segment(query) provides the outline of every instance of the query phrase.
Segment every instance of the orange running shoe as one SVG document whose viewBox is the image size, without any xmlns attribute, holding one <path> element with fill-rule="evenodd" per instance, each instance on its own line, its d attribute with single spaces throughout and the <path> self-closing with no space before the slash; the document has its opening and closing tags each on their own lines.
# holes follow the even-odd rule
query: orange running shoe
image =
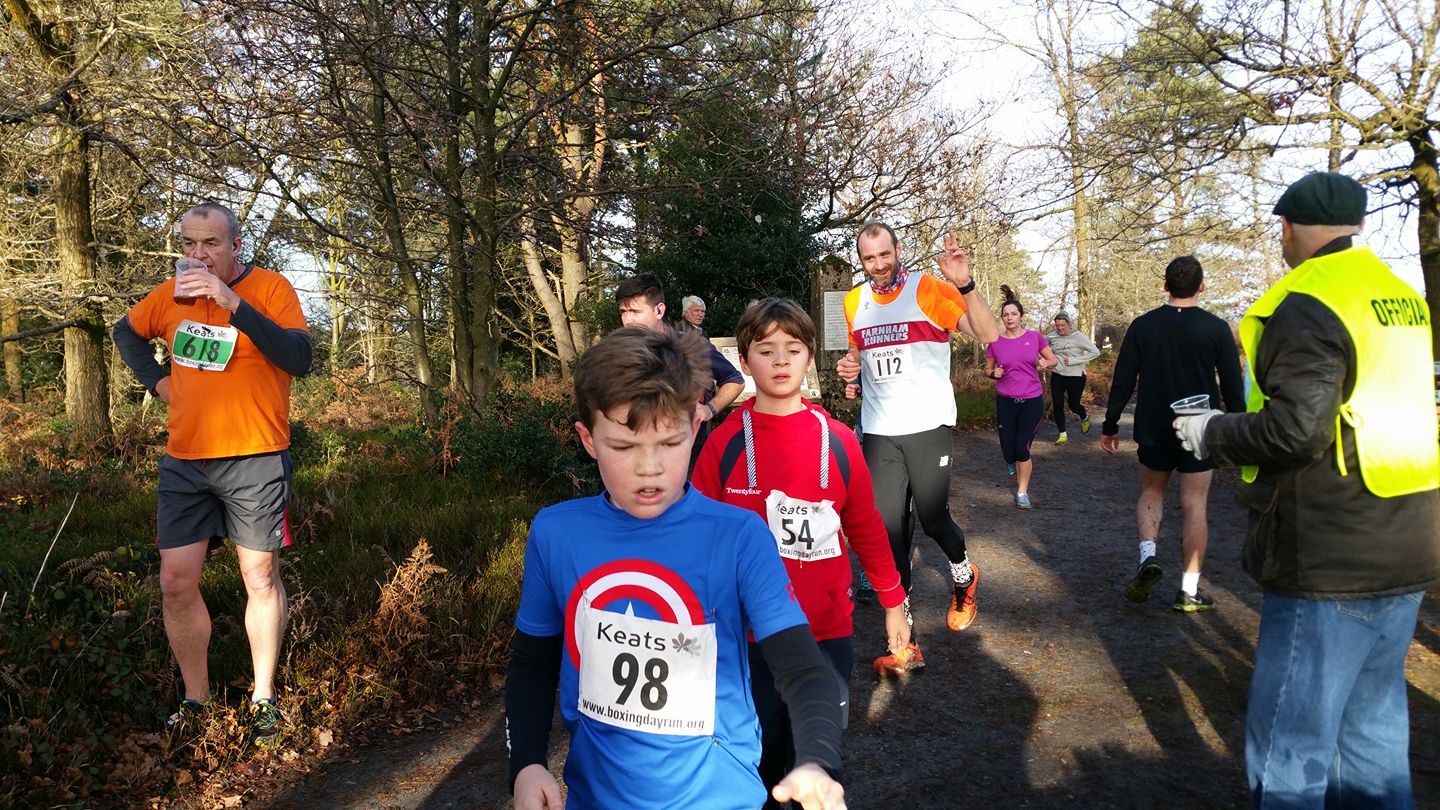
<svg viewBox="0 0 1440 810">
<path fill-rule="evenodd" d="M 875 660 L 873 665 L 876 675 L 880 677 L 892 676 L 903 676 L 925 667 L 924 657 L 918 645 L 912 642 L 898 652 L 892 652 Z"/>
<path fill-rule="evenodd" d="M 974 596 L 979 578 L 978 566 L 971 561 L 972 576 L 968 585 L 961 589 L 956 586 L 952 586 L 952 600 L 947 616 L 947 625 L 949 629 L 955 632 L 963 631 L 972 624 L 976 616 L 978 609 Z"/>
</svg>

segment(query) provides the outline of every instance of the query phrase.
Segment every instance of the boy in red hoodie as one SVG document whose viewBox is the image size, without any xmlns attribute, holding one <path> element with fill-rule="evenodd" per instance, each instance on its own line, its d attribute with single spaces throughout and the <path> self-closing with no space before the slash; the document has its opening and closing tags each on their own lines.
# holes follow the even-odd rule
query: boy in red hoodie
<svg viewBox="0 0 1440 810">
<path fill-rule="evenodd" d="M 755 511 L 769 524 L 793 587 L 819 646 L 847 685 L 853 664 L 851 581 L 853 577 L 845 543 L 848 539 L 885 609 L 889 654 L 875 661 L 876 674 L 900 674 L 925 666 L 917 644 L 912 643 L 906 601 L 881 517 L 875 506 L 871 478 L 853 431 L 800 394 L 815 349 L 816 329 L 810 317 L 798 304 L 787 299 L 767 298 L 748 307 L 735 332 L 743 370 L 755 380 L 756 394 L 717 428 L 704 448 L 692 474 L 692 485 L 709 498 Z M 766 664 L 751 644 L 751 686 L 763 736 L 760 775 L 768 787 L 787 774 L 793 755 L 788 715 Z"/>
</svg>

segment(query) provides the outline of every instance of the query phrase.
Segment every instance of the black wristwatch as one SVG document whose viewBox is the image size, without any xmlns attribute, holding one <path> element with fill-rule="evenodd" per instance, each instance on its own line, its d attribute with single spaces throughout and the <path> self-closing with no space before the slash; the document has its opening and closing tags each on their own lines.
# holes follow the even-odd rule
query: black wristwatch
<svg viewBox="0 0 1440 810">
<path fill-rule="evenodd" d="M 976 281 L 972 274 L 971 280 L 965 286 L 957 286 L 957 290 L 963 295 L 972 292 L 976 287 Z"/>
</svg>

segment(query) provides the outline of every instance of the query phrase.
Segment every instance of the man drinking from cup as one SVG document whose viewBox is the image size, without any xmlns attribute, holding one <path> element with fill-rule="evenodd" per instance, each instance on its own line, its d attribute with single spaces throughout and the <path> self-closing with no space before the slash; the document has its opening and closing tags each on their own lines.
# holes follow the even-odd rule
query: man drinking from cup
<svg viewBox="0 0 1440 810">
<path fill-rule="evenodd" d="M 279 550 L 291 542 L 287 513 L 291 484 L 288 413 L 291 379 L 309 371 L 313 350 L 298 296 L 284 276 L 239 262 L 241 239 L 237 218 L 227 207 L 204 202 L 190 209 L 181 219 L 181 238 L 188 263 L 177 263 L 177 274 L 158 285 L 116 324 L 113 333 L 117 349 L 142 383 L 169 406 L 167 452 L 159 464 L 157 535 L 165 630 L 182 675 L 185 694 L 167 724 L 176 726 L 203 709 L 211 695 L 207 664 L 212 622 L 198 585 L 209 551 L 228 538 L 235 546 L 247 594 L 245 621 L 254 672 L 250 719 L 250 741 L 263 744 L 275 740 L 279 725 L 274 676 L 287 617 L 286 593 L 280 579 Z M 148 342 L 166 340 L 171 358 L 168 369 L 155 362 Z"/>
<path fill-rule="evenodd" d="M 1129 601 L 1144 602 L 1164 574 L 1157 560 L 1157 545 L 1163 514 L 1163 499 L 1172 473 L 1179 471 L 1182 514 L 1182 579 L 1172 607 L 1177 611 L 1192 612 L 1213 609 L 1213 598 L 1198 587 L 1208 536 L 1206 513 L 1213 464 L 1198 459 L 1182 449 L 1171 428 L 1173 403 L 1180 408 L 1194 405 L 1176 401 L 1204 394 L 1206 407 L 1223 396 L 1227 411 L 1238 412 L 1245 410 L 1237 349 L 1226 322 L 1198 306 L 1198 295 L 1204 289 L 1202 265 L 1193 256 L 1175 258 L 1164 271 L 1168 303 L 1133 320 L 1122 343 L 1114 371 L 1100 447 L 1113 456 L 1119 448 L 1119 417 L 1139 386 L 1132 433 L 1138 447 L 1141 488 L 1136 510 L 1140 562 L 1124 594 Z"/>
</svg>

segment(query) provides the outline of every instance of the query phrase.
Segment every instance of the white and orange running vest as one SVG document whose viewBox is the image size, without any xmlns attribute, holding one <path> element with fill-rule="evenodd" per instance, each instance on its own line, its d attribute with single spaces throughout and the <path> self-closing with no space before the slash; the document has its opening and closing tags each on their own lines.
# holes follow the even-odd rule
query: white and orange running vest
<svg viewBox="0 0 1440 810">
<path fill-rule="evenodd" d="M 888 304 L 879 302 L 867 282 L 852 289 L 845 298 L 845 312 L 851 329 L 850 342 L 859 349 L 862 372 L 862 417 L 864 432 L 890 436 L 907 435 L 956 424 L 956 407 L 950 375 L 951 356 L 950 335 L 957 318 L 967 310 L 959 292 L 935 279 L 915 271 Z M 937 321 L 936 317 L 950 319 L 948 324 Z M 922 306 L 922 299 L 931 303 L 929 307 Z"/>
</svg>

